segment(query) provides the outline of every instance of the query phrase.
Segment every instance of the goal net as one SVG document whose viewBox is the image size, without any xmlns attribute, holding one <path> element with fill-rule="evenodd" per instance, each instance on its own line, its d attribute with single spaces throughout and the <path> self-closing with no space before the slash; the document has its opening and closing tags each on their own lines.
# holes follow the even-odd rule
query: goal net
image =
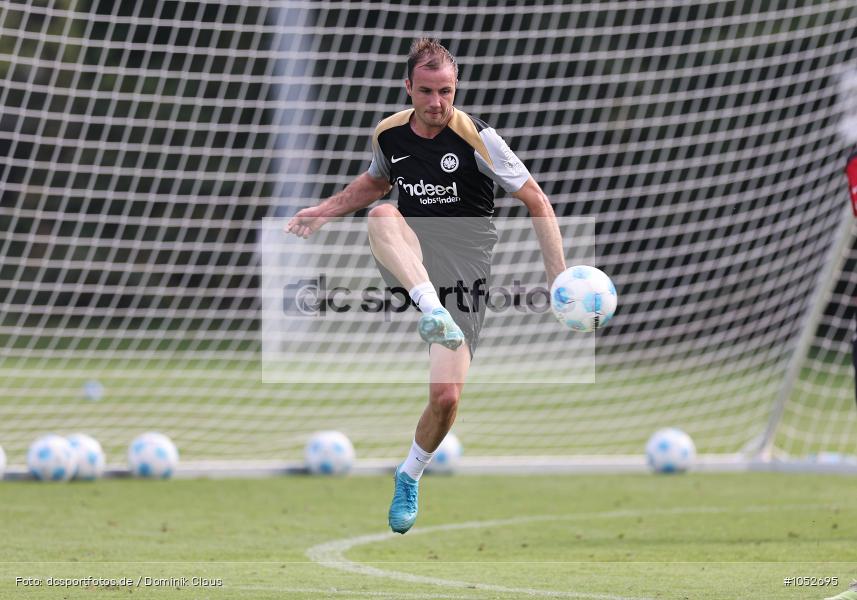
<svg viewBox="0 0 857 600">
<path fill-rule="evenodd" d="M 523 3 L 496 9 L 474 1 L 427 6 L 340 2 L 7 0 L 0 3 L 0 435 L 11 464 L 22 465 L 26 447 L 38 434 L 86 432 L 103 442 L 110 463 L 122 463 L 126 446 L 137 433 L 154 429 L 172 436 L 185 460 L 299 460 L 308 434 L 319 429 L 340 429 L 352 439 L 359 459 L 393 460 L 405 452 L 428 393 L 422 382 L 336 381 L 336 365 L 322 360 L 334 349 L 345 359 L 373 357 L 360 342 L 370 323 L 358 320 L 354 330 L 330 328 L 301 342 L 303 371 L 276 382 L 263 377 L 264 259 L 273 247 L 297 248 L 293 266 L 322 266 L 329 276 L 378 278 L 366 244 L 365 213 L 332 224 L 303 245 L 268 226 L 333 193 L 369 167 L 372 127 L 384 117 L 406 107 L 404 57 L 414 36 L 437 36 L 458 58 L 461 79 L 455 105 L 495 127 L 546 191 L 562 220 L 593 223 L 593 246 L 567 236 L 566 249 L 608 273 L 618 288 L 619 310 L 610 325 L 594 335 L 594 382 L 568 382 L 568 357 L 545 349 L 581 340 L 543 314 L 534 326 L 485 324 L 486 347 L 474 359 L 490 365 L 492 355 L 520 365 L 537 359 L 544 378 L 466 385 L 455 428 L 468 456 L 531 460 L 536 457 L 641 456 L 647 436 L 664 425 L 687 430 L 705 456 L 845 460 L 857 453 L 851 352 L 857 257 L 842 171 L 849 148 L 841 133 L 844 114 L 840 80 L 857 66 L 857 11 L 852 0 L 766 3 L 736 1 Z M 494 263 L 502 276 L 544 277 L 531 226 L 519 202 L 500 193 L 496 221 L 506 224 Z M 392 356 L 423 356 L 411 311 L 412 335 L 392 337 L 380 363 L 395 371 Z M 323 364 L 330 378 L 307 374 Z"/>
</svg>

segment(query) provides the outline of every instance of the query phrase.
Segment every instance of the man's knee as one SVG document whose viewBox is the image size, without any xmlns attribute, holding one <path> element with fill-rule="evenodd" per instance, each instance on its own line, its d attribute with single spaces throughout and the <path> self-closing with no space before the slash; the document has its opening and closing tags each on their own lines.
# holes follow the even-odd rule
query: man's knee
<svg viewBox="0 0 857 600">
<path fill-rule="evenodd" d="M 401 214 L 396 207 L 391 204 L 381 204 L 374 207 L 368 212 L 368 218 L 373 219 L 388 217 L 400 217 Z"/>
<path fill-rule="evenodd" d="M 390 204 L 381 204 L 371 209 L 368 214 L 368 233 L 370 238 L 370 242 L 389 239 L 392 232 L 397 230 L 396 223 L 397 225 L 396 217 L 401 218 L 401 214 L 396 207 Z"/>
<path fill-rule="evenodd" d="M 444 414 L 449 414 L 454 412 L 457 408 L 459 402 L 460 394 L 458 386 L 451 384 L 436 384 L 431 386 L 430 397 L 430 401 L 435 410 Z"/>
</svg>

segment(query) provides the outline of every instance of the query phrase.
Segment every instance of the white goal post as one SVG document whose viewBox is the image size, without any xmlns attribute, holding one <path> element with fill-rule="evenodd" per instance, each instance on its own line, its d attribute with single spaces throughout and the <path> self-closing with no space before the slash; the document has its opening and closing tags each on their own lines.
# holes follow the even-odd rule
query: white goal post
<svg viewBox="0 0 857 600">
<path fill-rule="evenodd" d="M 0 442 L 13 466 L 22 466 L 27 445 L 40 434 L 85 432 L 101 440 L 111 464 L 122 465 L 126 445 L 142 430 L 170 434 L 187 464 L 202 461 L 232 473 L 298 463 L 311 432 L 337 428 L 352 438 L 360 465 L 389 465 L 406 450 L 427 395 L 422 383 L 264 382 L 262 375 L 262 256 L 264 223 L 279 220 L 333 193 L 369 167 L 372 129 L 382 118 L 406 107 L 405 56 L 414 36 L 435 35 L 458 57 L 461 78 L 455 105 L 496 127 L 549 195 L 560 217 L 594 222 L 593 264 L 609 274 L 618 288 L 619 310 L 610 325 L 595 335 L 595 383 L 569 383 L 562 377 L 500 386 L 477 382 L 465 388 L 455 431 L 478 468 L 641 467 L 645 439 L 658 428 L 675 425 L 691 434 L 706 465 L 795 465 L 857 469 L 857 413 L 851 357 L 857 290 L 857 243 L 842 172 L 849 149 L 841 80 L 857 67 L 857 7 L 852 0 L 768 3 L 720 1 L 529 2 L 498 8 L 472 1 L 406 6 L 391 2 L 263 1 L 0 0 L 0 422 Z M 333 274 L 374 273 L 361 215 L 327 228 L 317 241 Z M 541 268 L 520 202 L 500 194 L 496 217 L 512 224 L 507 242 L 498 249 L 503 266 L 533 275 Z M 489 323 L 485 356 L 526 356 L 533 329 L 501 331 Z M 343 339 L 333 332 L 305 343 L 307 361 Z M 391 340 L 391 354 L 421 352 L 415 334 Z M 568 363 L 559 355 L 544 357 L 542 368 L 563 375 Z"/>
</svg>

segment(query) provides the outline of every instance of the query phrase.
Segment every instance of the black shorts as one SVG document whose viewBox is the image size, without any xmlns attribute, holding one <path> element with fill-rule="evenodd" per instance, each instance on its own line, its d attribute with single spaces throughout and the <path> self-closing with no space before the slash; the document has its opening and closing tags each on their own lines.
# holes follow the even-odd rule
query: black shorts
<svg viewBox="0 0 857 600">
<path fill-rule="evenodd" d="M 488 221 L 490 228 L 473 231 L 471 219 L 451 218 L 443 220 L 444 226 L 440 232 L 436 226 L 438 218 L 408 218 L 408 222 L 419 238 L 423 257 L 423 264 L 443 306 L 448 310 L 456 323 L 462 329 L 472 357 L 477 347 L 486 309 L 493 251 L 497 238 L 493 224 Z M 396 277 L 374 257 L 377 267 L 388 287 L 403 287 Z M 459 220 L 468 223 L 466 228 L 459 223 L 449 226 Z"/>
</svg>

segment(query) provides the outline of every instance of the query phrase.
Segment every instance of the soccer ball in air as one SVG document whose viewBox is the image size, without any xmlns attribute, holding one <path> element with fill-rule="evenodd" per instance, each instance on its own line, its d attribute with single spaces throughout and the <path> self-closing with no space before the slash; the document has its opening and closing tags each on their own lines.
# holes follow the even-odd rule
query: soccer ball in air
<svg viewBox="0 0 857 600">
<path fill-rule="evenodd" d="M 5 473 L 6 461 L 6 455 L 2 447 L 0 447 L 0 479 L 1 481 Z"/>
<path fill-rule="evenodd" d="M 343 475 L 348 473 L 352 467 L 355 456 L 354 448 L 348 437 L 339 431 L 320 431 L 311 436 L 305 447 L 305 463 L 308 470 L 312 474 L 335 475 Z"/>
<path fill-rule="evenodd" d="M 444 439 L 436 450 L 431 461 L 427 467 L 427 471 L 432 473 L 447 474 L 453 473 L 457 467 L 463 451 L 462 444 L 456 435 L 449 431 Z"/>
<path fill-rule="evenodd" d="M 179 456 L 177 448 L 170 438 L 160 433 L 154 432 L 148 432 L 136 437 L 129 446 L 128 455 L 128 462 L 131 474 L 137 477 L 163 479 L 171 477 L 179 462 Z"/>
<path fill-rule="evenodd" d="M 54 434 L 50 434 L 39 438 L 32 443 L 27 454 L 27 463 L 30 473 L 37 479 L 43 481 L 68 481 L 74 475 L 76 460 L 74 452 L 70 443 L 66 438 Z"/>
<path fill-rule="evenodd" d="M 617 307 L 617 295 L 615 286 L 607 275 L 599 269 L 590 266 L 578 265 L 569 268 L 557 276 L 551 287 L 551 308 L 557 319 L 572 330 L 582 332 L 590 332 L 605 326 L 612 318 Z"/>
<path fill-rule="evenodd" d="M 82 433 L 78 433 L 72 435 L 67 438 L 74 452 L 75 458 L 75 472 L 73 478 L 81 480 L 94 480 L 99 478 L 103 473 L 105 465 L 105 455 L 99 442 L 90 436 Z"/>
<path fill-rule="evenodd" d="M 646 454 L 648 465 L 654 472 L 663 473 L 681 473 L 691 468 L 696 456 L 696 448 L 690 436 L 677 428 L 664 428 L 654 433 L 647 442 L 646 449 Z"/>
</svg>

